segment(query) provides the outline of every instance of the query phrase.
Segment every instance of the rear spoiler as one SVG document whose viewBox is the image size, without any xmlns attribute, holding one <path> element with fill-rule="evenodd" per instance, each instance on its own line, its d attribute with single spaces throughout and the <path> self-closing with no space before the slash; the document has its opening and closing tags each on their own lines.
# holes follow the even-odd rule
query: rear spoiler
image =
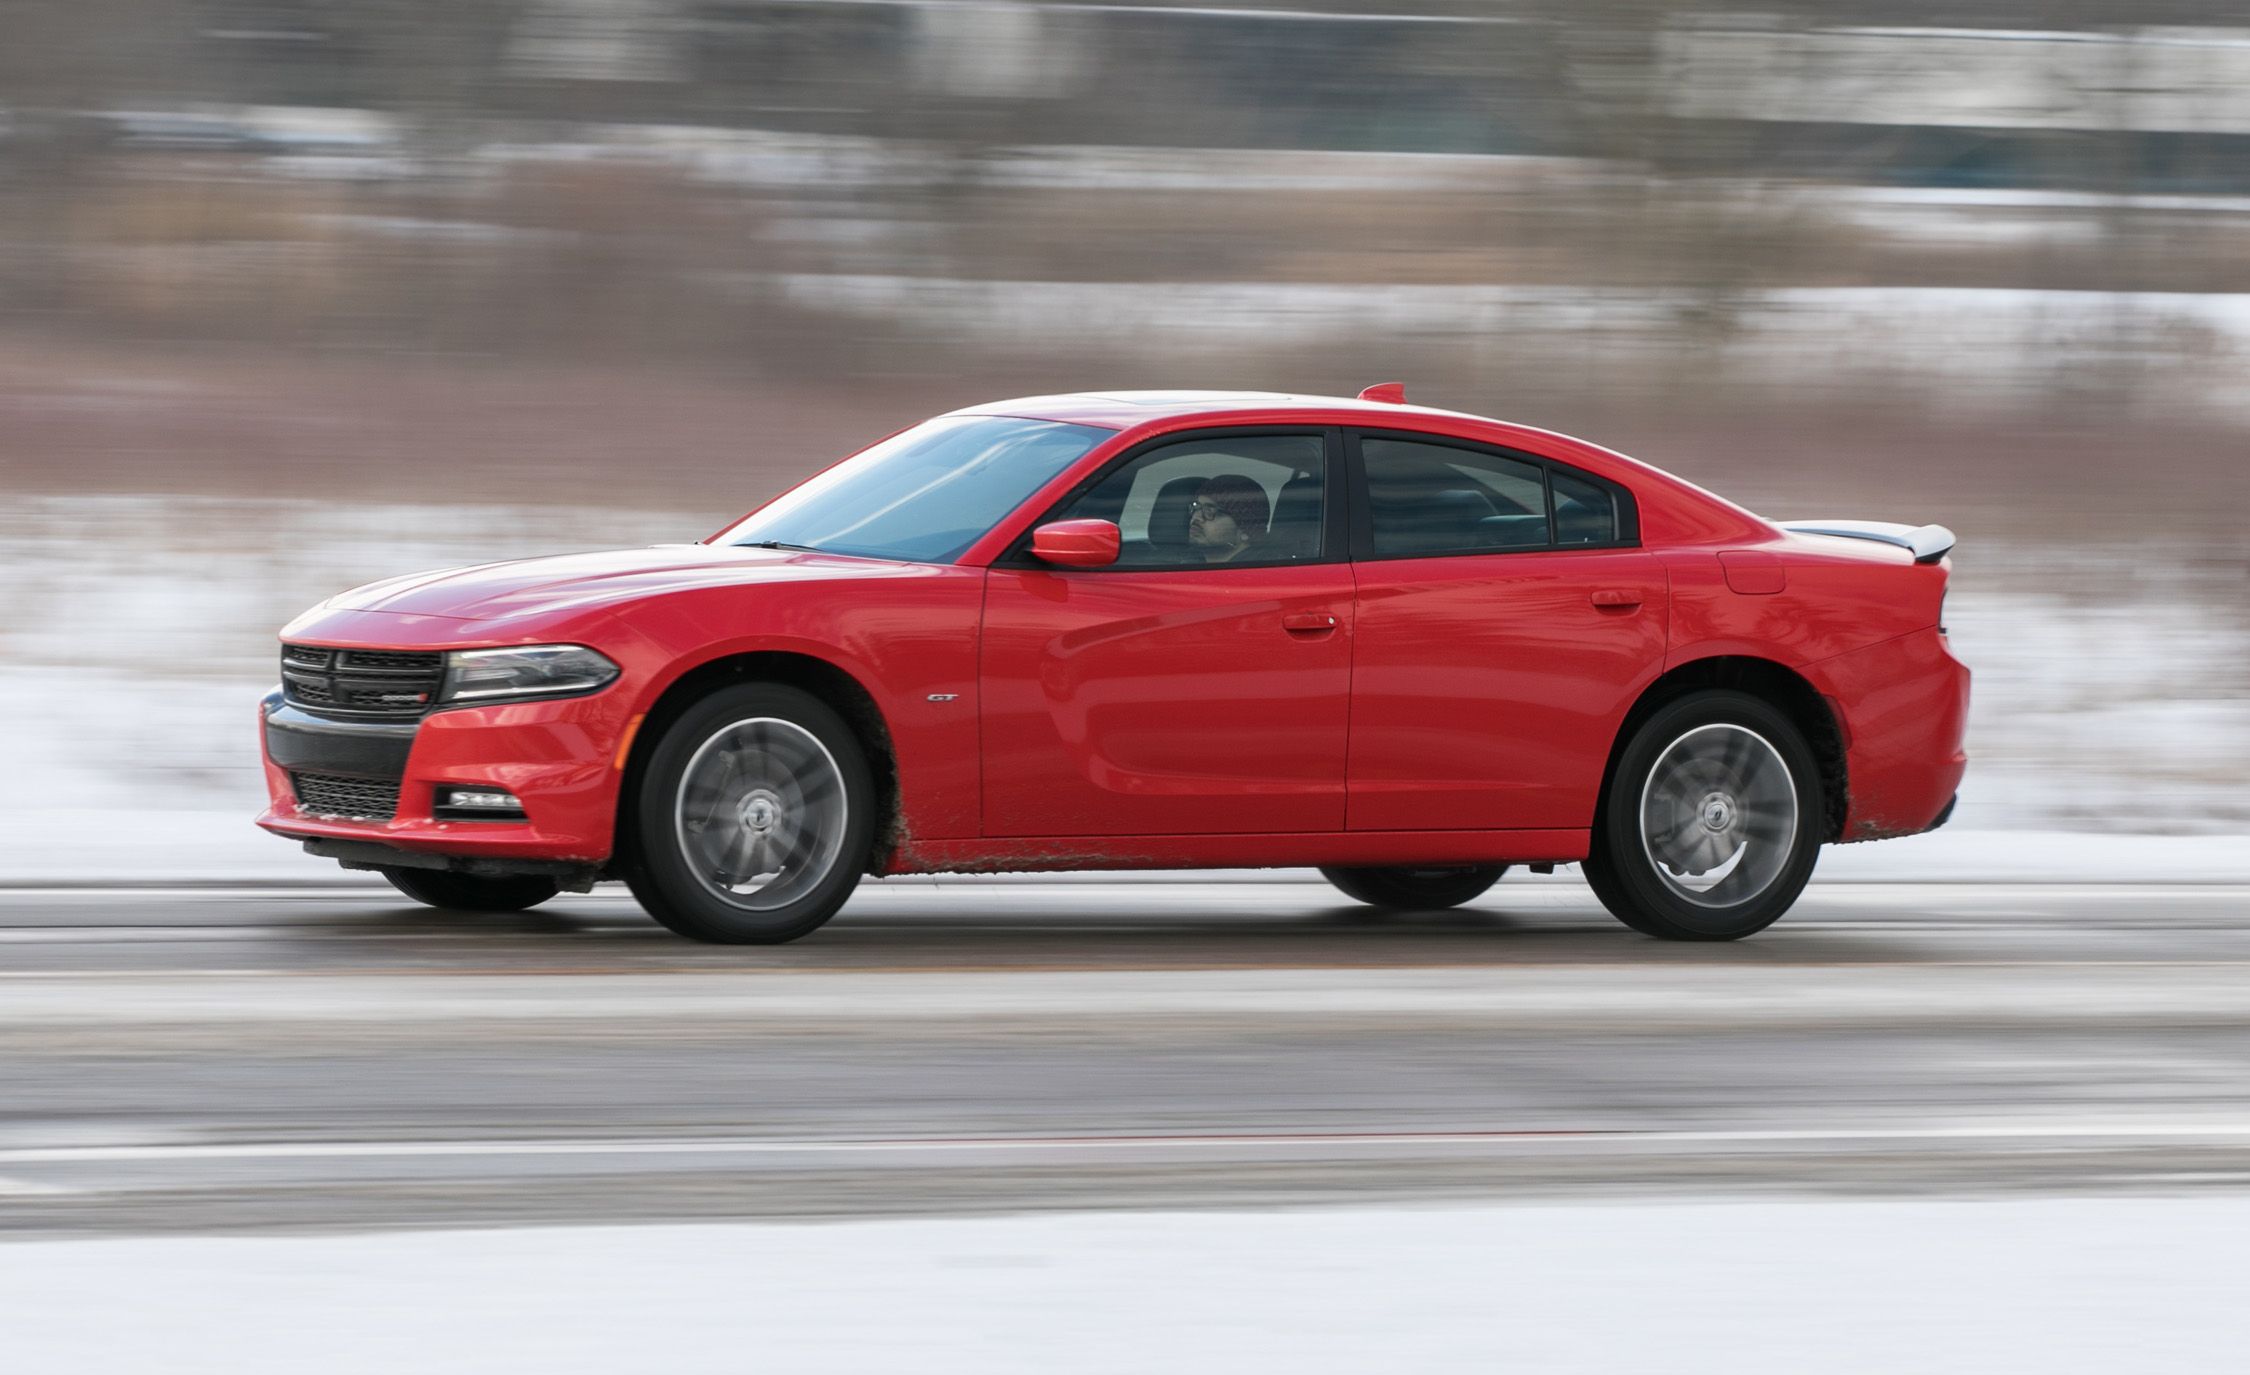
<svg viewBox="0 0 2250 1375">
<path fill-rule="evenodd" d="M 1879 541 L 1909 550 L 1917 563 L 1935 563 L 1949 552 L 1956 542 L 1954 534 L 1944 526 L 1932 524 L 1917 527 L 1894 523 L 1852 520 L 1816 520 L 1779 523 L 1781 529 L 1797 533 L 1832 536 Z"/>
</svg>

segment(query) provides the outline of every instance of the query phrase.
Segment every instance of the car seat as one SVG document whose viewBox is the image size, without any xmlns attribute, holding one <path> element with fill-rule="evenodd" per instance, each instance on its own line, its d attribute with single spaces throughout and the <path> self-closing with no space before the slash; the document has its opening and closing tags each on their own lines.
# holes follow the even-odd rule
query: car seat
<svg viewBox="0 0 2250 1375">
<path fill-rule="evenodd" d="M 1476 489 L 1453 487 L 1427 492 L 1426 496 L 1393 505 L 1383 518 L 1390 532 L 1387 542 L 1393 544 L 1397 552 L 1411 553 L 1477 549 L 1490 542 L 1482 524 L 1500 514 L 1487 495 Z"/>
<path fill-rule="evenodd" d="M 1606 543 L 1616 538 L 1613 514 L 1592 503 L 1558 494 L 1555 503 L 1557 544 Z"/>
<path fill-rule="evenodd" d="M 1545 516 L 1537 514 L 1507 515 L 1503 514 L 1482 519 L 1479 523 L 1478 545 L 1485 548 L 1515 548 L 1541 545 L 1547 542 L 1547 521 Z"/>
<path fill-rule="evenodd" d="M 1304 560 L 1319 557 L 1321 543 L 1323 506 L 1321 479 L 1313 473 L 1298 472 L 1283 485 L 1277 497 L 1265 548 L 1254 552 L 1261 558 Z"/>
<path fill-rule="evenodd" d="M 1205 479 L 1191 476 L 1169 480 L 1159 488 L 1151 507 L 1146 530 L 1146 543 L 1154 549 L 1185 551 L 1189 545 L 1189 528 L 1194 497 Z"/>
</svg>

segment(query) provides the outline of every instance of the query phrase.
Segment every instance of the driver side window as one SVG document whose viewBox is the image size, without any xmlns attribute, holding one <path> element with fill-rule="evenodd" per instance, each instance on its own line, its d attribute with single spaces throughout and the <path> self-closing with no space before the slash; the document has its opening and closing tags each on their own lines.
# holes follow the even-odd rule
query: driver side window
<svg viewBox="0 0 2250 1375">
<path fill-rule="evenodd" d="M 1117 568 L 1195 568 L 1219 565 L 1248 566 L 1317 561 L 1324 555 L 1326 446 L 1320 433 L 1297 435 L 1219 436 L 1191 437 L 1144 452 L 1110 474 L 1054 519 L 1102 519 L 1118 524 L 1123 540 Z"/>
</svg>

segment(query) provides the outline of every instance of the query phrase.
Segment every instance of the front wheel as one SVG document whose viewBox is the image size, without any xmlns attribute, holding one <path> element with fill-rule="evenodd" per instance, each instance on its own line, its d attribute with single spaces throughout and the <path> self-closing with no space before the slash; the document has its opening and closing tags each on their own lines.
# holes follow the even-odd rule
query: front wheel
<svg viewBox="0 0 2250 1375">
<path fill-rule="evenodd" d="M 803 690 L 776 684 L 749 684 L 720 690 L 695 703 L 667 729 L 651 754 L 632 805 L 633 844 L 625 875 L 630 889 L 650 915 L 676 933 L 703 942 L 770 945 L 797 939 L 825 923 L 849 898 L 872 850 L 875 799 L 871 769 L 855 734 L 836 712 Z"/>
<path fill-rule="evenodd" d="M 1492 886 L 1506 871 L 1506 865 L 1462 867 L 1388 868 L 1320 868 L 1321 875 L 1350 898 L 1387 910 L 1426 911 L 1453 907 L 1476 898 Z"/>
<path fill-rule="evenodd" d="M 1714 690 L 1691 694 L 1658 710 L 1628 742 L 1602 803 L 1584 873 L 1605 907 L 1624 924 L 1653 937 L 1682 940 L 1733 940 L 1761 931 L 1789 909 L 1810 878 L 1821 843 L 1822 794 L 1817 765 L 1804 736 L 1786 716 L 1763 700 L 1736 691 Z"/>
<path fill-rule="evenodd" d="M 438 870 L 385 866 L 378 871 L 394 887 L 412 899 L 437 909 L 471 912 L 502 913 L 526 910 L 554 897 L 561 890 L 556 879 L 531 875 L 513 876 L 481 876 Z"/>
</svg>

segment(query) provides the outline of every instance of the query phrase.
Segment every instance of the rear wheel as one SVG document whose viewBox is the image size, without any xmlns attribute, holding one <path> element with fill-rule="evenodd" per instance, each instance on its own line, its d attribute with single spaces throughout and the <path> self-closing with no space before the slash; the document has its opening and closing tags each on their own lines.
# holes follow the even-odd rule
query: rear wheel
<svg viewBox="0 0 2250 1375">
<path fill-rule="evenodd" d="M 874 808 L 872 773 L 856 736 L 838 714 L 805 691 L 777 684 L 751 684 L 721 690 L 692 705 L 664 734 L 651 755 L 634 803 L 632 857 L 625 874 L 632 892 L 654 919 L 684 937 L 717 943 L 772 944 L 797 939 L 825 923 L 850 896 L 871 852 Z"/>
<path fill-rule="evenodd" d="M 434 908 L 459 911 L 499 913 L 527 910 L 555 896 L 560 890 L 556 879 L 532 875 L 514 876 L 481 876 L 438 870 L 386 866 L 379 871 L 390 884 L 410 898 Z"/>
<path fill-rule="evenodd" d="M 1506 872 L 1506 865 L 1462 867 L 1386 868 L 1320 868 L 1321 874 L 1344 894 L 1364 903 L 1391 910 L 1436 910 L 1449 908 L 1474 899 L 1491 887 Z"/>
<path fill-rule="evenodd" d="M 1776 707 L 1742 692 L 1715 690 L 1695 693 L 1663 707 L 1637 731 L 1621 756 L 1598 817 L 1584 872 L 1603 905 L 1624 924 L 1651 936 L 1681 940 L 1732 940 L 1763 930 L 1790 908 L 1809 879 L 1818 856 L 1823 805 L 1817 765 L 1801 732 Z"/>
</svg>

